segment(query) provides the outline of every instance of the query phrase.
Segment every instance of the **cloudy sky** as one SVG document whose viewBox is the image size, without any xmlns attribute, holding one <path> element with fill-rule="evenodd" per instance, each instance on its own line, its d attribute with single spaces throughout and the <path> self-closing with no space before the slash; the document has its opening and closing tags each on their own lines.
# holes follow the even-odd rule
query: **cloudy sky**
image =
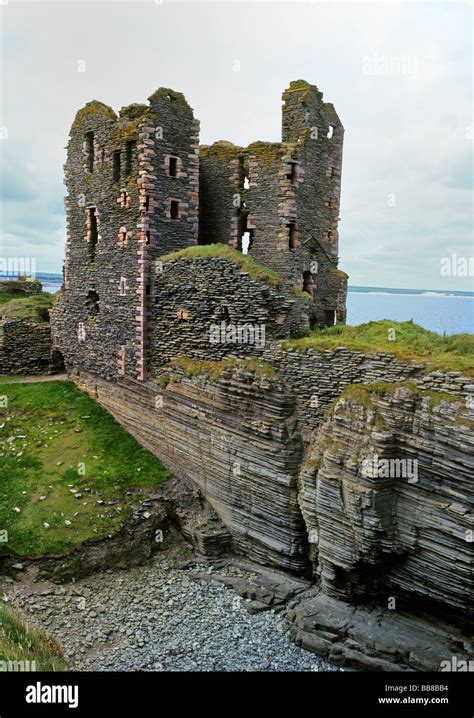
<svg viewBox="0 0 474 718">
<path fill-rule="evenodd" d="M 333 102 L 346 129 L 344 155 L 340 237 L 341 267 L 349 273 L 351 284 L 411 288 L 472 290 L 473 277 L 441 276 L 441 260 L 454 254 L 459 259 L 473 256 L 471 195 L 472 169 L 472 5 L 466 2 L 389 3 L 251 2 L 98 2 L 26 2 L 3 0 L 1 7 L 1 128 L 2 176 L 1 257 L 36 257 L 38 271 L 61 271 L 65 231 L 62 174 L 68 132 L 76 110 L 94 98 L 118 108 L 133 102 L 143 102 L 160 85 L 183 91 L 201 122 L 201 142 L 208 143 L 225 138 L 243 146 L 256 139 L 280 140 L 280 95 L 291 79 L 305 79 L 319 87 L 327 101 Z"/>
</svg>

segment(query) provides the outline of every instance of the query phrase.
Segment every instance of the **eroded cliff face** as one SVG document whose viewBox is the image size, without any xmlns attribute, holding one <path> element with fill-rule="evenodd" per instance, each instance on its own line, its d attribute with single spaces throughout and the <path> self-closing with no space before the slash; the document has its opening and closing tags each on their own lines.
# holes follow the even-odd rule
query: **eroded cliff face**
<svg viewBox="0 0 474 718">
<path fill-rule="evenodd" d="M 463 398 L 423 391 L 410 384 L 383 384 L 373 387 L 353 386 L 339 398 L 307 448 L 300 476 L 300 501 L 309 536 L 314 571 L 319 578 L 315 589 L 307 593 L 289 613 L 293 639 L 338 663 L 361 669 L 439 670 L 443 660 L 449 661 L 454 654 L 467 660 L 472 654 L 472 600 L 474 585 L 474 518 L 472 514 L 473 450 L 473 413 Z"/>
<path fill-rule="evenodd" d="M 469 612 L 474 588 L 473 551 L 474 518 L 471 512 L 474 438 L 474 415 L 462 399 L 421 391 L 410 385 L 382 385 L 376 390 L 366 387 L 352 387 L 338 400 L 326 421 L 315 434 L 302 464 L 300 501 L 307 528 L 311 532 L 312 552 L 326 594 L 342 599 L 376 596 L 395 596 L 422 599 L 426 604 L 436 602 L 463 612 Z"/>
<path fill-rule="evenodd" d="M 175 474 L 193 480 L 231 533 L 233 549 L 257 562 L 300 573 L 307 572 L 309 568 L 306 531 L 298 503 L 297 480 L 303 449 L 296 423 L 295 400 L 288 388 L 270 371 L 266 374 L 248 367 L 246 361 L 237 363 L 205 363 L 199 370 L 200 376 L 186 376 L 186 370 L 173 366 L 160 382 L 142 383 L 127 381 L 114 385 L 84 372 L 74 378 L 79 386 L 95 396 L 139 441 L 156 454 Z M 218 376 L 207 376 L 205 371 L 218 372 Z"/>
<path fill-rule="evenodd" d="M 287 608 L 293 639 L 335 662 L 361 669 L 439 670 L 442 659 L 469 657 L 472 647 L 467 638 L 470 633 L 469 609 L 474 587 L 473 560 L 472 472 L 474 451 L 473 412 L 464 396 L 424 390 L 409 382 L 348 387 L 334 403 L 322 424 L 311 432 L 299 418 L 296 392 L 269 366 L 253 360 L 230 359 L 220 362 L 199 362 L 183 359 L 174 361 L 157 379 L 143 383 L 125 378 L 114 384 L 82 371 L 73 375 L 77 384 L 95 396 L 140 442 L 157 455 L 176 475 L 193 481 L 228 530 L 225 548 L 245 556 L 255 563 L 312 579 L 312 587 L 300 593 Z"/>
</svg>

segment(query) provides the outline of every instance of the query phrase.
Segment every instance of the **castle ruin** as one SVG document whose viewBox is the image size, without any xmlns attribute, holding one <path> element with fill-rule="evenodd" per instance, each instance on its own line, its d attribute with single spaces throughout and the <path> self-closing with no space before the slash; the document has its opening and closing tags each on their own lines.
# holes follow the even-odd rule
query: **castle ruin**
<svg viewBox="0 0 474 718">
<path fill-rule="evenodd" d="M 222 321 L 236 323 L 265 323 L 268 337 L 283 338 L 302 330 L 345 322 L 346 275 L 338 269 L 338 222 L 341 182 L 343 128 L 332 105 L 324 102 L 316 86 L 297 80 L 282 95 L 282 143 L 255 142 L 243 149 L 225 141 L 199 147 L 199 124 L 182 94 L 162 87 L 150 96 L 149 105 L 133 104 L 121 110 L 118 117 L 111 108 L 94 100 L 77 112 L 71 130 L 65 169 L 67 229 L 63 292 L 55 316 L 54 349 L 63 349 L 67 368 L 82 367 L 113 381 L 122 375 L 143 380 L 155 374 L 166 353 L 212 358 L 208 338 L 208 325 Z M 224 261 L 208 265 L 211 275 L 201 277 L 203 292 L 198 290 L 199 272 L 188 278 L 182 267 L 163 270 L 162 257 L 178 250 L 206 244 L 223 244 L 247 255 L 277 275 L 278 287 L 269 288 L 250 281 Z M 232 353 L 255 353 L 255 346 L 232 347 Z M 221 358 L 228 349 L 219 346 L 214 358 Z"/>
</svg>

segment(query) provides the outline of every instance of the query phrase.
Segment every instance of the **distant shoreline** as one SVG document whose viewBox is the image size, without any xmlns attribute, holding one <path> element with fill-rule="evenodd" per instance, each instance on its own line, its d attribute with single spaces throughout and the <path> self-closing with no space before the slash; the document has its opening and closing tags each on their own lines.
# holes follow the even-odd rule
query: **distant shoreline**
<svg viewBox="0 0 474 718">
<path fill-rule="evenodd" d="M 348 285 L 348 293 L 361 294 L 384 295 L 414 296 L 435 297 L 459 297 L 474 298 L 474 292 L 443 289 L 416 289 L 394 288 L 370 286 L 364 286 Z M 62 274 L 55 273 L 37 272 L 35 278 L 42 282 L 45 286 L 46 291 L 54 290 L 56 286 L 59 291 L 63 279 Z M 0 275 L 0 279 L 15 279 L 15 276 L 8 276 L 4 277 Z"/>
</svg>

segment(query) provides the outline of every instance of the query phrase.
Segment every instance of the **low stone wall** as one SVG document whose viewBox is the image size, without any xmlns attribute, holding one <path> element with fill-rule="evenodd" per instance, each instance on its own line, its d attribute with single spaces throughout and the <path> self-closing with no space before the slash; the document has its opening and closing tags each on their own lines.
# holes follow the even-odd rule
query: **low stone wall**
<svg viewBox="0 0 474 718">
<path fill-rule="evenodd" d="M 28 296 L 37 295 L 42 293 L 42 283 L 38 280 L 24 280 L 16 279 L 14 280 L 0 280 L 0 293 L 7 293 L 12 295 L 12 299 L 21 296 Z"/>
<path fill-rule="evenodd" d="M 444 373 L 437 371 L 431 371 L 422 363 L 403 364 L 393 355 L 379 353 L 368 355 L 341 347 L 334 350 L 309 350 L 305 352 L 282 348 L 282 344 L 273 342 L 268 345 L 262 355 L 262 359 L 276 368 L 280 376 L 293 390 L 297 404 L 299 425 L 306 439 L 310 432 L 321 424 L 329 406 L 342 392 L 350 384 L 369 384 L 375 382 L 400 382 L 409 380 L 424 389 L 438 391 L 454 395 L 462 395 L 466 399 L 472 396 L 474 406 L 474 384 L 472 379 L 457 372 Z"/>
<path fill-rule="evenodd" d="M 49 322 L 37 321 L 31 318 L 4 320 L 0 322 L 0 373 L 5 374 L 41 374 L 53 370 L 51 348 L 51 330 Z"/>
<path fill-rule="evenodd" d="M 304 306 L 311 304 L 311 300 L 284 292 L 282 286 L 256 280 L 231 261 L 216 256 L 190 261 L 182 258 L 164 264 L 163 272 L 157 276 L 151 310 L 150 333 L 151 370 L 157 372 L 173 358 L 182 355 L 201 360 L 219 360 L 229 355 L 258 357 L 263 354 L 265 345 L 277 339 L 289 338 L 290 334 L 308 327 L 308 315 L 304 315 Z M 254 339 L 244 342 L 233 341 L 225 336 L 230 329 L 246 326 L 255 327 L 259 330 Z M 210 337 L 210 329 L 223 326 L 224 336 L 213 343 Z"/>
</svg>

